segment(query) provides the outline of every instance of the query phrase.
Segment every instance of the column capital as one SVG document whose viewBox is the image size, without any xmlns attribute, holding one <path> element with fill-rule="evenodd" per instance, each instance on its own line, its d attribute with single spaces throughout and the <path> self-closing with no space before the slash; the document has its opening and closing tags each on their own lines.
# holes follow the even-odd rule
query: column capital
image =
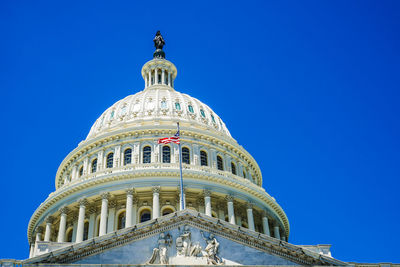
<svg viewBox="0 0 400 267">
<path fill-rule="evenodd" d="M 69 208 L 66 206 L 64 206 L 60 208 L 59 211 L 61 214 L 67 214 L 69 212 Z"/>
<path fill-rule="evenodd" d="M 138 198 L 137 197 L 133 197 L 132 202 L 132 204 L 137 204 L 138 202 Z"/>
<path fill-rule="evenodd" d="M 50 224 L 54 222 L 54 218 L 51 216 L 47 216 L 45 220 L 47 222 L 45 223 L 50 223 Z"/>
<path fill-rule="evenodd" d="M 265 210 L 262 210 L 261 215 L 262 213 L 262 217 L 264 217 L 268 218 L 267 214 L 269 213 Z"/>
<path fill-rule="evenodd" d="M 78 200 L 79 206 L 82 207 L 83 205 L 83 207 L 87 206 L 89 202 L 88 201 L 86 198 L 82 198 Z"/>
<path fill-rule="evenodd" d="M 104 201 L 104 199 L 108 200 L 110 197 L 110 193 L 108 192 L 103 192 L 102 194 L 101 192 L 101 197 Z"/>
<path fill-rule="evenodd" d="M 246 209 L 253 209 L 254 204 L 251 202 L 247 202 L 246 205 Z"/>
<path fill-rule="evenodd" d="M 152 192 L 155 193 L 160 193 L 161 189 L 161 187 L 159 186 L 153 186 L 152 188 Z"/>
<path fill-rule="evenodd" d="M 42 234 L 44 230 L 45 229 L 41 226 L 38 226 L 36 230 L 36 232 Z"/>
<path fill-rule="evenodd" d="M 228 202 L 233 202 L 234 200 L 234 196 L 230 194 L 231 195 L 226 195 L 225 198 L 227 201 Z"/>
<path fill-rule="evenodd" d="M 208 189 L 204 189 L 203 192 L 205 197 L 210 197 L 212 192 Z"/>
<path fill-rule="evenodd" d="M 135 189 L 133 188 L 128 188 L 130 189 L 126 189 L 125 191 L 127 195 L 133 195 L 135 193 Z"/>
</svg>

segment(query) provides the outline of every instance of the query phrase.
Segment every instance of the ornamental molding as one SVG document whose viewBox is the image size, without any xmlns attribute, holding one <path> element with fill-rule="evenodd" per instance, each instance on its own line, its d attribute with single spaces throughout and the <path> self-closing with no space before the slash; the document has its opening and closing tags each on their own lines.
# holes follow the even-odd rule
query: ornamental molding
<svg viewBox="0 0 400 267">
<path fill-rule="evenodd" d="M 83 190 L 97 185 L 115 181 L 131 180 L 134 178 L 146 178 L 153 179 L 156 177 L 179 177 L 179 170 L 163 170 L 156 169 L 149 164 L 147 164 L 150 168 L 129 173 L 124 172 L 96 177 L 94 179 L 78 180 L 68 186 L 62 188 L 50 194 L 48 198 L 38 207 L 31 217 L 27 232 L 28 240 L 31 240 L 33 229 L 43 214 L 54 204 L 68 196 Z M 248 181 L 244 184 L 239 182 L 238 179 L 230 178 L 233 176 L 228 176 L 212 175 L 206 172 L 192 172 L 186 171 L 185 176 L 187 178 L 193 178 L 197 180 L 202 180 L 222 185 L 228 186 L 235 189 L 249 194 L 258 199 L 271 209 L 272 212 L 284 227 L 285 231 L 285 236 L 289 236 L 290 230 L 289 221 L 280 205 L 270 196 L 266 193 L 264 189 L 253 184 L 249 181 L 242 178 L 243 181 Z M 105 198 L 107 199 L 110 197 L 109 192 L 105 192 L 100 195 L 109 196 Z"/>
</svg>

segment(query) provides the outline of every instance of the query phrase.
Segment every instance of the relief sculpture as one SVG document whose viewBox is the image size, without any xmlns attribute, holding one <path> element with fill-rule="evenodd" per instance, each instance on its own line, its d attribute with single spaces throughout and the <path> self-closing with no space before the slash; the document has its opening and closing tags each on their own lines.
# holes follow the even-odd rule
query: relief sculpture
<svg viewBox="0 0 400 267">
<path fill-rule="evenodd" d="M 164 233 L 161 233 L 158 240 L 158 247 L 153 249 L 153 252 L 150 259 L 149 259 L 147 263 L 150 264 L 154 264 L 158 256 L 160 264 L 168 264 L 169 261 L 168 256 L 168 248 L 171 244 L 172 243 L 172 239 L 170 235 L 169 234 L 165 235 Z"/>
</svg>

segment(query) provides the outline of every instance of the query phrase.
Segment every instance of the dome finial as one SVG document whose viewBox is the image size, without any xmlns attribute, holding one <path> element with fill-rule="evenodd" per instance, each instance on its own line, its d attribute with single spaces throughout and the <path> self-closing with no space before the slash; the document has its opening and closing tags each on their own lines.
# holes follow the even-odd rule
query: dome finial
<svg viewBox="0 0 400 267">
<path fill-rule="evenodd" d="M 157 58 L 164 59 L 165 57 L 165 53 L 162 49 L 165 44 L 165 41 L 162 36 L 160 32 L 161 31 L 157 31 L 157 32 L 153 40 L 156 50 L 153 54 L 153 58 Z"/>
</svg>

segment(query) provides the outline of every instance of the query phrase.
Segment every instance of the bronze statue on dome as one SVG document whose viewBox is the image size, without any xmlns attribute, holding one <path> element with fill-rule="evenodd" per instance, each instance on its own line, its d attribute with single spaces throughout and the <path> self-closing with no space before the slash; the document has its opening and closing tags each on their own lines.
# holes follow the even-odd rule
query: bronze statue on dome
<svg viewBox="0 0 400 267">
<path fill-rule="evenodd" d="M 161 31 L 157 31 L 155 38 L 153 40 L 155 47 L 157 50 L 159 49 L 163 50 L 162 49 L 165 44 L 165 41 L 162 36 L 160 32 Z"/>
</svg>

